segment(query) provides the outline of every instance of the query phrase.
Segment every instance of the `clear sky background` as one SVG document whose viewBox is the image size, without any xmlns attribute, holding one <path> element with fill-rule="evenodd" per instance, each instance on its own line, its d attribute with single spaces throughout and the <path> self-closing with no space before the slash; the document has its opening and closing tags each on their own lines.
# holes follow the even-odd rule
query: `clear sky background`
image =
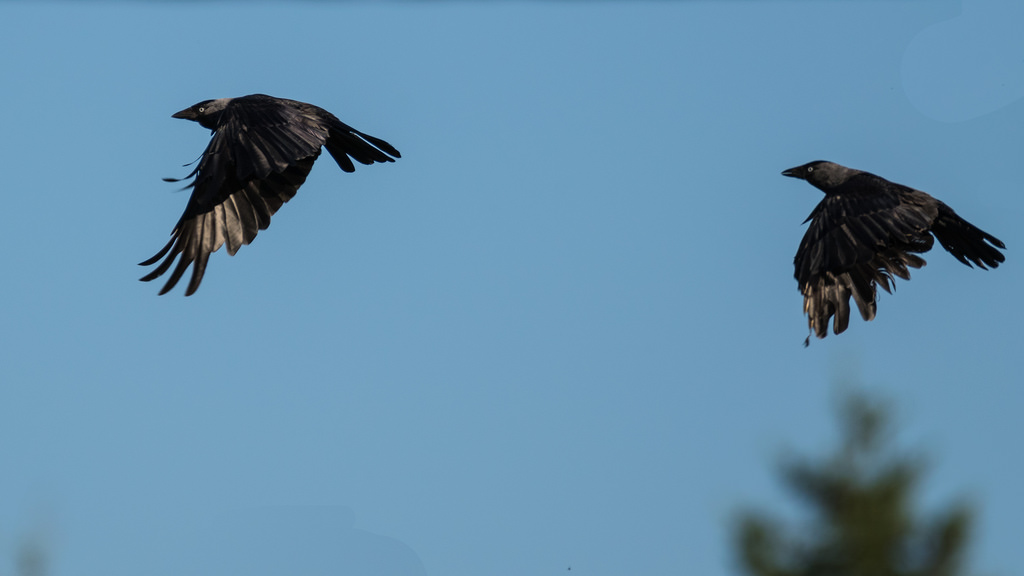
<svg viewBox="0 0 1024 576">
<path fill-rule="evenodd" d="M 1024 59 L 1024 3 L 1008 1 L 775 1 L 718 2 L 0 3 L 0 164 L 3 168 L 0 258 L 0 573 L 10 574 L 13 551 L 29 540 L 49 551 L 53 575 L 275 574 L 279 573 L 460 576 L 513 575 L 734 574 L 728 527 L 740 505 L 795 510 L 776 480 L 774 463 L 788 450 L 824 453 L 835 439 L 832 405 L 841 383 L 863 384 L 894 402 L 905 445 L 919 447 L 929 460 L 922 507 L 966 497 L 981 513 L 970 563 L 980 574 L 1024 574 L 1022 326 Z M 198 294 L 157 296 L 160 283 L 140 283 L 141 262 L 163 246 L 188 197 L 160 177 L 184 177 L 209 140 L 207 130 L 169 115 L 200 100 L 259 92 L 311 102 L 399 148 L 402 160 L 344 174 L 325 156 L 270 228 L 236 255 L 214 254 Z M 878 319 L 802 348 L 807 333 L 791 262 L 819 191 L 779 171 L 816 159 L 834 160 L 927 191 L 1008 244 L 1007 263 L 996 271 L 969 270 L 936 246 L 925 267 L 880 300 Z"/>
</svg>

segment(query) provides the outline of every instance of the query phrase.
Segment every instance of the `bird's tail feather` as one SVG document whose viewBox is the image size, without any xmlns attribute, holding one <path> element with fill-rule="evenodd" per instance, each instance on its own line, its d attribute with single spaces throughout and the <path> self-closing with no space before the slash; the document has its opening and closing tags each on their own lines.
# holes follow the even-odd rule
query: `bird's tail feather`
<svg viewBox="0 0 1024 576">
<path fill-rule="evenodd" d="M 932 231 L 942 246 L 963 264 L 972 267 L 972 263 L 983 269 L 998 267 L 1006 258 L 997 248 L 1006 249 L 1002 241 L 974 226 L 959 216 L 945 204 L 940 203 L 938 215 L 932 227 Z"/>
<path fill-rule="evenodd" d="M 346 172 L 353 172 L 355 168 L 352 159 L 366 166 L 378 162 L 391 162 L 402 156 L 397 149 L 385 141 L 361 132 L 334 118 L 329 128 L 329 134 L 324 146 L 335 160 L 341 169 Z"/>
</svg>

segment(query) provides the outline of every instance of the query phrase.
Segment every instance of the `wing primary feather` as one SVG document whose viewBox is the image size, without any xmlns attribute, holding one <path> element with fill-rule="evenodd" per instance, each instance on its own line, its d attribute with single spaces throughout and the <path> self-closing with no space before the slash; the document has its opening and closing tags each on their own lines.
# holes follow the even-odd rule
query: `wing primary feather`
<svg viewBox="0 0 1024 576">
<path fill-rule="evenodd" d="M 155 263 L 167 253 L 171 248 L 177 239 L 177 235 L 172 235 L 172 237 L 166 245 L 152 257 L 138 264 L 141 266 L 149 266 Z"/>
<path fill-rule="evenodd" d="M 168 279 L 164 286 L 159 293 L 159 295 L 167 294 L 177 283 L 192 261 L 190 239 L 186 237 L 177 265 Z M 173 259 L 169 258 L 165 262 L 169 268 Z"/>
<path fill-rule="evenodd" d="M 235 199 L 237 195 L 232 193 L 224 202 L 224 211 L 226 238 L 227 248 L 229 255 L 234 256 L 244 242 L 244 229 L 242 221 Z"/>
<path fill-rule="evenodd" d="M 193 264 L 193 271 L 187 288 L 184 296 L 190 296 L 194 294 L 198 288 L 204 276 L 208 260 L 211 252 L 201 251 L 198 255 Z"/>
</svg>

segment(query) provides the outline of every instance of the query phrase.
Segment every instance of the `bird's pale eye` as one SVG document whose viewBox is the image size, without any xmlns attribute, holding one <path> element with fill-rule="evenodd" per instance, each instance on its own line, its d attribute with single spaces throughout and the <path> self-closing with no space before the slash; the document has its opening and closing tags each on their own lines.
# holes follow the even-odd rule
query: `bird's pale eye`
<svg viewBox="0 0 1024 576">
<path fill-rule="evenodd" d="M 807 170 L 809 172 L 813 172 L 814 168 L 812 167 L 808 167 Z"/>
<path fill-rule="evenodd" d="M 198 112 L 203 113 L 205 111 L 205 107 L 199 107 L 198 110 Z"/>
</svg>

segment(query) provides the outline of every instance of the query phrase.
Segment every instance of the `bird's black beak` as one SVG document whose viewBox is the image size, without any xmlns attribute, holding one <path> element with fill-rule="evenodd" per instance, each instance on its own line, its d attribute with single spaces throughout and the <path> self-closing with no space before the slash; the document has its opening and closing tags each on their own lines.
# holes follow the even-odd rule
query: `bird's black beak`
<svg viewBox="0 0 1024 576">
<path fill-rule="evenodd" d="M 172 115 L 172 118 L 181 119 L 193 120 L 193 121 L 197 119 L 197 115 L 194 110 L 190 107 L 176 113 Z"/>
<path fill-rule="evenodd" d="M 795 167 L 782 171 L 781 175 L 795 178 L 804 179 L 804 171 L 800 169 L 802 167 Z"/>
</svg>

